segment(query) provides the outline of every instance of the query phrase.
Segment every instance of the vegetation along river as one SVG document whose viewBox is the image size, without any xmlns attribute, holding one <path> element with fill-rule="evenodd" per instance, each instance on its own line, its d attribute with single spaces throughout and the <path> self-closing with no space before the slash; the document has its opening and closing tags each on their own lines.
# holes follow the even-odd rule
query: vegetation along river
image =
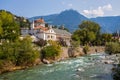
<svg viewBox="0 0 120 80">
<path fill-rule="evenodd" d="M 62 61 L 51 64 L 44 64 L 40 65 L 24 70 L 18 70 L 13 72 L 5 73 L 1 75 L 0 76 L 0 80 L 113 80 L 112 77 L 112 73 L 111 75 L 112 71 L 111 70 L 113 66 L 111 65 L 113 64 L 106 64 L 102 61 L 105 59 L 105 54 L 103 53 L 97 53 L 99 54 L 94 54 L 76 58 L 69 59 Z"/>
</svg>

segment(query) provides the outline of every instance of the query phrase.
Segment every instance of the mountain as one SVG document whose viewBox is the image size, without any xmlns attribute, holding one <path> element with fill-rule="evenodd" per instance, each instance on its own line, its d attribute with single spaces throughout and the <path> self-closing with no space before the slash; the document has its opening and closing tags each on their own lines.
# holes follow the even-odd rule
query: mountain
<svg viewBox="0 0 120 80">
<path fill-rule="evenodd" d="M 35 20 L 41 18 L 42 18 L 48 23 L 52 23 L 50 22 L 54 20 L 54 18 L 55 18 L 59 15 L 57 14 L 51 14 L 53 15 L 41 16 L 37 16 L 29 18 L 28 17 L 29 21 Z"/>
<path fill-rule="evenodd" d="M 71 9 L 72 10 L 66 10 L 62 12 L 57 16 L 56 17 L 53 21 L 53 24 L 56 25 L 61 25 L 61 24 L 68 28 L 70 31 L 73 31 L 78 28 L 78 25 L 84 20 L 88 20 L 88 19 L 76 11 Z"/>
<path fill-rule="evenodd" d="M 112 33 L 118 31 L 116 30 L 120 30 L 120 16 L 111 16 L 107 17 L 101 17 L 93 18 L 89 19 L 91 20 L 98 23 L 101 27 L 102 28 L 102 32 Z"/>
<path fill-rule="evenodd" d="M 54 25 L 59 25 L 57 26 L 62 25 L 63 25 L 71 31 L 69 32 L 72 32 L 77 29 L 79 24 L 84 20 L 90 20 L 95 22 L 98 23 L 101 27 L 102 32 L 112 33 L 117 31 L 115 30 L 120 30 L 120 16 L 116 16 L 104 17 L 90 18 L 88 18 L 81 14 L 75 10 L 69 9 L 71 10 L 67 10 L 60 12 L 62 13 L 56 14 L 45 16 L 38 16 L 30 18 L 28 19 L 31 21 L 35 19 L 42 18 L 40 17 L 44 18 L 44 20 L 48 23 Z"/>
<path fill-rule="evenodd" d="M 45 21 L 50 24 L 57 25 L 58 26 L 63 25 L 71 31 L 71 32 L 77 29 L 79 24 L 84 20 L 88 20 L 89 19 L 85 17 L 76 11 L 71 9 L 70 10 L 66 10 L 60 13 L 61 14 L 57 14 L 46 16 L 38 16 L 30 18 L 29 19 L 31 22 L 33 19 L 37 19 L 42 17 L 42 19 L 43 17 Z"/>
</svg>

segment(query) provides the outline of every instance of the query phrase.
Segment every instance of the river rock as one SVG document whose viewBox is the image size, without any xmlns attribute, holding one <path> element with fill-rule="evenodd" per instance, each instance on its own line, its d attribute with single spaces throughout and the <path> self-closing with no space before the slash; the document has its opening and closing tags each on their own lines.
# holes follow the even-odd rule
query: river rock
<svg viewBox="0 0 120 80">
<path fill-rule="evenodd" d="M 84 69 L 80 68 L 79 68 L 75 71 L 82 71 L 83 73 Z"/>
<path fill-rule="evenodd" d="M 41 60 L 43 61 L 43 63 L 47 64 L 51 64 L 49 63 L 51 62 L 45 59 Z"/>
</svg>

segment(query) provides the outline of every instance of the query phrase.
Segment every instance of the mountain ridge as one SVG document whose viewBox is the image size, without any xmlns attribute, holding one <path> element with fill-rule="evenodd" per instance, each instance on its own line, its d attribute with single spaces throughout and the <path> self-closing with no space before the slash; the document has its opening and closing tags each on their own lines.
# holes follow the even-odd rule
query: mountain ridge
<svg viewBox="0 0 120 80">
<path fill-rule="evenodd" d="M 35 19 L 42 18 L 40 17 L 44 18 L 44 20 L 48 23 L 54 25 L 59 25 L 57 26 L 62 25 L 63 25 L 71 31 L 69 32 L 71 32 L 75 31 L 78 27 L 78 26 L 82 21 L 87 20 L 93 21 L 97 23 L 101 26 L 101 31 L 105 33 L 111 33 L 116 32 L 116 30 L 120 29 L 119 26 L 120 28 L 120 16 L 112 16 L 100 17 L 92 18 L 88 18 L 76 11 L 77 10 L 69 9 L 71 10 L 66 10 L 61 12 L 61 13 L 49 15 L 47 16 L 36 16 L 28 19 L 31 21 Z"/>
</svg>

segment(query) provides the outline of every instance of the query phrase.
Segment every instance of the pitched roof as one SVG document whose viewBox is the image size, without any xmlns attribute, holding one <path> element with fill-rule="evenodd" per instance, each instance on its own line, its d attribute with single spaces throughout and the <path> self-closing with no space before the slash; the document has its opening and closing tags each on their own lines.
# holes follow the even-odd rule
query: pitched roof
<svg viewBox="0 0 120 80">
<path fill-rule="evenodd" d="M 53 28 L 53 30 L 54 30 L 56 34 L 59 34 L 62 35 L 60 34 L 69 36 L 73 35 L 65 30 L 57 29 Z"/>
<path fill-rule="evenodd" d="M 47 31 L 49 29 L 47 27 L 39 26 L 33 28 L 36 29 L 40 29 L 44 31 Z"/>
<path fill-rule="evenodd" d="M 34 21 L 40 23 L 45 23 L 44 19 L 42 18 L 38 19 Z"/>
</svg>

